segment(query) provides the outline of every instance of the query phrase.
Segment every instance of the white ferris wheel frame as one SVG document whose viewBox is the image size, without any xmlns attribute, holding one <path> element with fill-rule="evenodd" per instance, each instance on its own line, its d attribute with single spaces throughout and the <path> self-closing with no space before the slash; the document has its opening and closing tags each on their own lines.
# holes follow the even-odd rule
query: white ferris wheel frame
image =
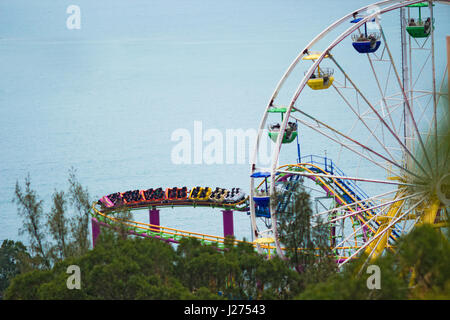
<svg viewBox="0 0 450 320">
<path fill-rule="evenodd" d="M 410 5 L 425 2 L 429 2 L 430 15 L 433 22 L 433 3 L 450 4 L 450 0 L 431 0 L 427 1 L 421 0 L 389 0 L 374 3 L 355 10 L 331 24 L 313 39 L 300 53 L 294 60 L 281 78 L 269 100 L 260 123 L 251 163 L 250 175 L 260 170 L 270 172 L 270 194 L 274 194 L 276 174 L 280 172 L 277 168 L 283 138 L 289 119 L 292 118 L 317 131 L 312 125 L 291 115 L 292 110 L 301 111 L 294 106 L 300 94 L 306 85 L 308 80 L 326 56 L 331 58 L 339 69 L 339 64 L 335 61 L 332 55 L 327 56 L 331 51 L 335 47 L 366 23 L 375 20 L 380 28 L 392 65 L 403 96 L 398 99 L 414 120 L 408 101 L 408 86 L 412 85 L 411 65 L 405 64 L 402 70 L 403 82 L 400 78 L 398 70 L 395 70 L 395 65 L 381 27 L 376 19 L 379 15 L 395 10 L 404 8 Z M 284 84 L 298 64 L 318 42 L 339 26 L 349 21 L 355 12 L 365 12 L 374 7 L 380 9 L 365 16 L 348 28 L 337 37 L 324 49 L 305 73 L 286 109 L 272 155 L 271 168 L 258 168 L 256 165 L 260 143 L 266 124 L 270 108 L 275 107 L 274 102 Z M 278 237 L 277 228 L 276 208 L 274 202 L 270 200 L 271 224 L 273 229 L 259 232 L 257 226 L 255 211 L 255 203 L 253 197 L 255 193 L 255 178 L 250 177 L 250 211 L 252 230 L 252 236 L 255 240 L 264 233 L 273 232 L 277 254 L 284 256 Z M 431 42 L 431 53 L 433 78 L 432 91 L 434 113 L 432 121 L 437 122 L 436 112 L 437 94 L 435 79 L 434 50 L 434 28 L 431 28 L 430 34 Z M 397 140 L 403 151 L 409 154 L 410 158 L 420 166 L 420 164 L 414 157 L 410 150 L 395 132 L 390 129 L 390 125 L 385 124 L 386 128 Z M 382 166 L 371 158 L 342 143 L 324 132 L 319 132 L 333 141 L 389 171 L 389 168 Z M 338 177 L 347 179 L 364 180 L 377 183 L 402 184 L 394 181 L 343 177 Z M 393 160 L 380 155 L 361 143 L 360 146 L 382 158 L 386 161 L 398 166 Z M 417 126 L 413 121 L 411 130 L 416 132 L 421 145 L 423 145 Z M 406 41 L 402 38 L 402 54 L 406 56 Z M 376 115 L 384 122 L 383 118 L 379 116 L 375 108 L 371 106 L 370 102 L 366 101 Z M 337 134 L 351 140 L 342 133 L 328 127 Z M 371 243 L 367 242 L 355 254 L 359 252 Z M 346 80 L 352 81 L 341 68 Z M 412 211 L 410 207 L 401 217 Z M 378 79 L 376 79 L 378 87 L 382 93 Z M 359 91 L 356 85 L 352 83 L 355 90 Z M 411 38 L 409 48 L 411 57 Z M 318 119 L 313 119 L 313 122 L 319 123 Z M 298 173 L 296 174 L 308 175 L 308 173 Z M 309 175 L 321 175 L 314 173 L 309 173 Z M 369 55 L 369 63 L 373 65 Z M 406 31 L 402 30 L 403 38 Z M 421 169 L 427 174 L 426 169 Z M 333 85 L 339 94 L 339 90 Z M 403 166 L 402 170 L 407 171 Z M 371 241 L 381 236 L 379 235 Z M 258 246 L 258 251 L 262 249 Z M 341 95 L 344 101 L 346 99 Z M 385 149 L 390 156 L 389 151 Z M 383 99 L 387 98 L 382 95 Z"/>
</svg>

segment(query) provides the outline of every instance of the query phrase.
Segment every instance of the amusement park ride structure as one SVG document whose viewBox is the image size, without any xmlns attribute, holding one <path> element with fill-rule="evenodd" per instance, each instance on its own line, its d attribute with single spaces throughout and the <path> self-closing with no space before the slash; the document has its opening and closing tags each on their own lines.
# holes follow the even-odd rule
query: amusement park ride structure
<svg viewBox="0 0 450 320">
<path fill-rule="evenodd" d="M 247 213 L 251 218 L 253 246 L 261 253 L 273 251 L 283 257 L 285 249 L 280 241 L 277 216 L 288 209 L 292 201 L 292 192 L 300 189 L 308 191 L 315 206 L 314 219 L 320 218 L 329 231 L 329 244 L 340 267 L 363 251 L 371 258 L 379 256 L 386 250 L 394 250 L 397 239 L 419 224 L 429 223 L 438 228 L 446 226 L 445 215 L 449 205 L 437 196 L 435 183 L 448 173 L 448 166 L 441 163 L 438 142 L 441 119 L 448 118 L 448 93 L 443 86 L 447 69 L 436 65 L 435 41 L 437 32 L 446 32 L 435 25 L 434 10 L 448 10 L 450 1 L 389 0 L 362 7 L 337 20 L 315 37 L 292 62 L 274 90 L 263 113 L 250 169 L 250 193 L 248 197 L 239 187 L 231 189 L 202 187 L 162 188 L 130 191 L 107 195 L 94 204 L 92 222 L 94 245 L 101 226 L 108 227 L 120 222 L 132 234 L 176 243 L 187 237 L 224 247 L 225 236 L 234 236 L 233 217 L 234 211 Z M 223 215 L 223 237 L 196 233 L 160 226 L 159 221 L 160 208 L 184 206 L 220 208 Z M 314 141 L 324 139 L 328 145 L 313 146 L 333 149 L 333 161 L 329 156 L 305 155 L 300 154 L 300 132 L 303 139 Z M 149 209 L 150 224 L 118 219 L 113 213 L 124 207 L 132 210 Z M 271 139 L 275 145 L 269 169 L 259 165 L 259 148 L 263 139 Z M 399 18 L 400 41 L 394 41 L 389 36 L 393 26 L 381 24 L 382 17 L 391 22 Z M 342 48 L 358 63 L 358 72 L 341 62 Z M 332 107 L 336 117 L 325 116 L 319 111 L 322 101 L 333 101 Z M 292 145 L 296 145 L 296 163 L 279 165 L 281 155 L 292 156 Z M 299 68 L 307 68 L 300 81 L 294 71 Z M 314 108 L 300 106 L 310 103 L 312 94 L 316 104 Z M 281 201 L 274 201 L 273 194 L 284 194 Z M 271 122 L 275 116 L 281 116 L 281 122 Z M 296 88 L 292 92 L 288 82 L 294 82 Z M 340 115 L 351 119 L 345 123 Z M 292 98 L 282 101 L 286 94 Z M 447 107 L 441 107 L 446 99 Z M 268 138 L 264 133 L 268 126 Z M 302 151 L 308 148 L 302 143 Z"/>
</svg>

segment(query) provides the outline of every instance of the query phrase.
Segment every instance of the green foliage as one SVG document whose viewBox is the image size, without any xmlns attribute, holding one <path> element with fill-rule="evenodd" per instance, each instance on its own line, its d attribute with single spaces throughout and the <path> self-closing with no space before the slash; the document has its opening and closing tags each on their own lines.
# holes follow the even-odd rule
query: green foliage
<svg viewBox="0 0 450 320">
<path fill-rule="evenodd" d="M 196 293 L 202 288 L 209 288 L 211 293 L 221 291 L 224 297 L 232 299 L 255 299 L 259 298 L 270 299 L 287 299 L 292 298 L 295 291 L 298 277 L 297 273 L 289 268 L 286 262 L 276 257 L 268 261 L 256 252 L 252 246 L 242 243 L 233 247 L 229 247 L 223 253 L 213 246 L 201 246 L 197 240 L 187 239 L 181 242 L 177 249 L 178 258 L 177 265 L 177 272 L 182 283 L 191 290 Z"/>
<path fill-rule="evenodd" d="M 288 248 L 285 261 L 276 256 L 269 260 L 255 251 L 252 245 L 243 243 L 233 245 L 233 238 L 226 239 L 224 250 L 212 245 L 202 245 L 200 241 L 193 239 L 182 240 L 176 247 L 155 239 L 137 239 L 128 235 L 122 224 L 113 225 L 113 229 L 103 229 L 93 250 L 89 250 L 88 225 L 91 210 L 88 191 L 79 184 L 72 170 L 69 179 L 69 192 L 54 191 L 51 211 L 44 216 L 41 202 L 32 187 L 28 176 L 23 190 L 17 182 L 15 202 L 24 221 L 24 232 L 28 233 L 31 241 L 29 253 L 21 243 L 6 240 L 0 249 L 0 292 L 7 288 L 4 292 L 5 299 L 220 299 L 450 299 L 450 246 L 447 238 L 428 225 L 418 227 L 400 241 L 395 252 L 388 252 L 371 263 L 378 266 L 381 271 L 381 289 L 368 289 L 365 256 L 361 257 L 345 265 L 344 269 L 338 273 L 328 240 L 328 229 L 319 220 L 312 222 L 312 213 L 309 195 L 302 190 L 294 194 L 293 200 L 286 211 L 278 215 L 280 238 Z M 67 268 L 72 265 L 80 266 L 81 274 L 81 290 L 67 288 Z M 116 219 L 131 219 L 131 212 L 125 209 L 116 214 Z M 69 207 L 74 209 L 75 216 L 71 219 L 66 215 Z M 53 242 L 47 242 L 46 233 Z"/>
<path fill-rule="evenodd" d="M 183 240 L 176 249 L 164 242 L 153 239 L 122 238 L 113 232 L 102 232 L 95 248 L 81 256 L 68 258 L 55 264 L 52 270 L 36 270 L 18 275 L 12 281 L 5 293 L 5 299 L 178 299 L 325 299 L 365 300 L 374 299 L 449 299 L 450 278 L 449 269 L 450 246 L 447 239 L 427 225 L 416 228 L 411 234 L 403 238 L 395 252 L 390 252 L 369 263 L 380 268 L 381 289 L 368 289 L 367 284 L 368 275 L 365 255 L 347 264 L 341 272 L 329 274 L 325 279 L 317 276 L 317 269 L 310 265 L 304 273 L 296 272 L 289 263 L 275 256 L 269 260 L 258 254 L 249 244 L 242 244 L 222 250 L 210 245 L 206 246 L 193 239 Z M 78 265 L 81 271 L 81 290 L 69 290 L 66 285 L 68 277 L 67 268 L 71 265 Z"/>
<path fill-rule="evenodd" d="M 30 256 L 24 256 L 22 263 L 28 265 L 28 269 L 49 269 L 57 262 L 73 256 L 79 256 L 88 251 L 90 247 L 89 230 L 89 220 L 91 212 L 91 202 L 89 194 L 86 188 L 83 188 L 76 178 L 75 169 L 69 170 L 69 192 L 55 190 L 52 196 L 52 205 L 49 213 L 44 213 L 43 205 L 43 201 L 39 199 L 36 191 L 32 189 L 29 174 L 25 179 L 24 188 L 17 181 L 15 189 L 15 196 L 13 201 L 17 206 L 19 215 L 23 220 L 23 227 L 20 231 L 20 234 L 27 234 L 30 241 Z M 72 209 L 71 213 L 68 208 Z"/>
<path fill-rule="evenodd" d="M 290 264 L 300 275 L 299 287 L 304 288 L 309 284 L 324 281 L 331 275 L 336 272 L 336 266 L 335 259 L 330 247 L 329 240 L 329 229 L 317 218 L 313 223 L 310 195 L 301 188 L 299 190 L 287 191 L 292 193 L 291 198 L 292 200 L 284 212 L 277 212 L 279 238 L 286 248 L 286 256 Z M 274 200 L 279 202 L 285 197 L 285 193 L 279 193 L 274 196 Z"/>
<path fill-rule="evenodd" d="M 115 209 L 114 216 L 115 221 L 110 221 L 109 224 L 114 231 L 123 239 L 126 239 L 129 235 L 128 231 L 129 227 L 122 222 L 131 221 L 133 221 L 133 215 L 130 209 L 124 206 L 124 207 L 119 208 Z"/>
<path fill-rule="evenodd" d="M 15 190 L 15 198 L 12 200 L 18 205 L 18 213 L 23 219 L 23 227 L 19 231 L 20 235 L 26 233 L 29 235 L 31 253 L 39 258 L 42 267 L 49 268 L 51 264 L 47 246 L 45 240 L 45 233 L 43 229 L 43 222 L 42 220 L 44 216 L 43 209 L 43 202 L 38 197 L 35 191 L 31 187 L 30 175 L 25 178 L 25 187 L 23 191 L 18 182 L 16 183 Z"/>
<path fill-rule="evenodd" d="M 158 240 L 129 238 L 124 239 L 112 233 L 103 231 L 95 248 L 82 256 L 69 258 L 55 264 L 52 270 L 36 270 L 18 275 L 12 281 L 5 294 L 5 299 L 171 299 L 290 299 L 297 293 L 296 286 L 298 275 L 283 260 L 276 258 L 268 260 L 255 252 L 251 246 L 241 245 L 222 251 L 215 247 L 201 245 L 199 241 L 191 239 L 182 241 L 176 250 L 171 246 Z M 68 278 L 67 269 L 70 265 L 78 265 L 81 271 L 81 290 L 68 290 L 66 283 Z"/>
<path fill-rule="evenodd" d="M 346 265 L 342 272 L 333 276 L 329 281 L 310 286 L 296 297 L 300 299 L 341 299 L 345 300 L 372 299 L 378 300 L 409 299 L 450 299 L 450 272 L 448 266 L 450 262 L 450 245 L 448 240 L 430 226 L 424 225 L 414 229 L 411 233 L 401 239 L 395 252 L 389 252 L 369 264 L 379 266 L 381 274 L 381 289 L 367 289 L 367 265 L 363 265 L 366 257 L 362 256 L 358 259 Z"/>
<path fill-rule="evenodd" d="M 51 271 L 43 270 L 37 270 L 17 276 L 5 293 L 5 299 L 184 299 L 193 297 L 187 289 L 183 287 L 174 276 L 174 262 L 175 252 L 169 245 L 157 240 L 139 239 L 130 239 L 124 240 L 117 237 L 113 237 L 109 234 L 99 240 L 99 244 L 94 249 L 79 257 L 73 257 L 57 263 Z M 81 273 L 81 290 L 68 290 L 66 283 L 68 276 L 66 271 L 69 265 L 76 265 L 80 267 Z M 29 286 L 33 287 L 31 291 Z"/>
<path fill-rule="evenodd" d="M 4 297 L 5 300 L 34 300 L 38 298 L 38 294 L 40 287 L 49 281 L 52 277 L 52 272 L 49 270 L 40 270 L 21 274 L 16 277 L 12 280 L 10 285 L 5 292 Z"/>
<path fill-rule="evenodd" d="M 410 294 L 412 298 L 416 299 L 439 298 L 450 299 L 450 267 L 450 244 L 447 238 L 437 231 L 431 226 L 426 224 L 417 228 L 405 237 L 399 246 L 397 262 L 398 267 L 405 274 L 413 277 L 412 281 L 413 283 Z M 409 274 L 410 269 L 413 268 L 413 272 Z"/>
<path fill-rule="evenodd" d="M 438 190 L 441 187 L 442 179 L 450 173 L 450 118 L 448 98 L 442 95 L 436 108 L 436 120 L 433 116 L 433 121 L 429 129 L 421 134 L 422 143 L 417 142 L 413 149 L 416 161 L 409 159 L 409 170 L 413 172 L 416 176 L 406 176 L 405 180 L 412 184 L 406 188 L 410 195 L 417 192 L 424 192 L 424 196 L 417 199 L 419 200 L 425 198 L 428 203 L 434 202 L 439 199 Z M 439 190 L 445 193 L 445 190 Z"/>
<path fill-rule="evenodd" d="M 55 259 L 65 259 L 68 255 L 68 250 L 67 245 L 69 234 L 69 228 L 68 221 L 66 217 L 66 201 L 65 196 L 63 191 L 59 192 L 55 191 L 52 198 L 53 202 L 53 205 L 49 214 L 48 215 L 48 227 L 51 235 L 53 239 L 56 243 L 51 253 Z"/>
<path fill-rule="evenodd" d="M 69 184 L 68 201 L 74 209 L 75 215 L 70 219 L 71 232 L 73 239 L 71 246 L 72 255 L 78 256 L 83 254 L 90 248 L 89 229 L 89 222 L 91 215 L 91 211 L 92 199 L 91 199 L 87 188 L 84 188 L 76 178 L 76 170 L 72 167 L 69 172 L 69 178 L 68 180 Z"/>
<path fill-rule="evenodd" d="M 22 242 L 17 242 L 10 240 L 4 240 L 0 248 L 0 300 L 2 299 L 3 293 L 5 289 L 9 286 L 11 280 L 18 274 L 22 271 L 22 267 L 20 262 L 22 257 L 28 256 L 27 249 Z"/>
</svg>

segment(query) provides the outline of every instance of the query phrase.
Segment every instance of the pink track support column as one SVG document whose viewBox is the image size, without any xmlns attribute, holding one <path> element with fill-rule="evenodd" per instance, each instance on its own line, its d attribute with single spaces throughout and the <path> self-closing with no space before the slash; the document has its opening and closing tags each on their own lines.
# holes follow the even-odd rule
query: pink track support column
<svg viewBox="0 0 450 320">
<path fill-rule="evenodd" d="M 224 237 L 229 236 L 234 236 L 233 214 L 233 211 L 231 210 L 222 210 L 223 216 L 223 225 Z"/>
<path fill-rule="evenodd" d="M 160 225 L 160 221 L 159 210 L 155 209 L 150 209 L 149 212 L 150 223 L 151 225 L 155 225 L 159 226 Z M 158 228 L 152 227 L 152 231 L 156 231 L 157 232 L 161 230 Z"/>
<path fill-rule="evenodd" d="M 100 229 L 100 225 L 97 219 L 93 217 L 92 219 L 91 217 L 92 231 L 92 241 L 93 247 L 95 247 L 96 241 L 101 231 Z"/>
</svg>

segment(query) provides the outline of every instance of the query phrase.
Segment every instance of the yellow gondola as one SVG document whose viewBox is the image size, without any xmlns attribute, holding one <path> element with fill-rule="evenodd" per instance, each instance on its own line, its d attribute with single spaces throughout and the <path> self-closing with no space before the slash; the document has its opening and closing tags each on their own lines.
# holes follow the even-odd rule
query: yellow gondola
<svg viewBox="0 0 450 320">
<path fill-rule="evenodd" d="M 318 66 L 316 71 L 312 74 L 310 78 L 307 82 L 308 85 L 311 89 L 316 90 L 328 89 L 332 84 L 334 80 L 333 73 L 334 75 L 334 70 L 331 68 L 321 68 Z M 311 53 L 301 58 L 304 60 L 312 60 L 312 61 L 316 60 L 320 57 L 321 53 Z M 323 58 L 327 58 L 330 56 L 326 53 Z"/>
<path fill-rule="evenodd" d="M 313 73 L 307 83 L 310 88 L 314 90 L 320 90 L 329 88 L 332 84 L 334 80 L 333 74 L 334 70 L 330 68 L 326 68 L 320 69 L 322 68 L 318 67 L 317 71 Z"/>
</svg>

